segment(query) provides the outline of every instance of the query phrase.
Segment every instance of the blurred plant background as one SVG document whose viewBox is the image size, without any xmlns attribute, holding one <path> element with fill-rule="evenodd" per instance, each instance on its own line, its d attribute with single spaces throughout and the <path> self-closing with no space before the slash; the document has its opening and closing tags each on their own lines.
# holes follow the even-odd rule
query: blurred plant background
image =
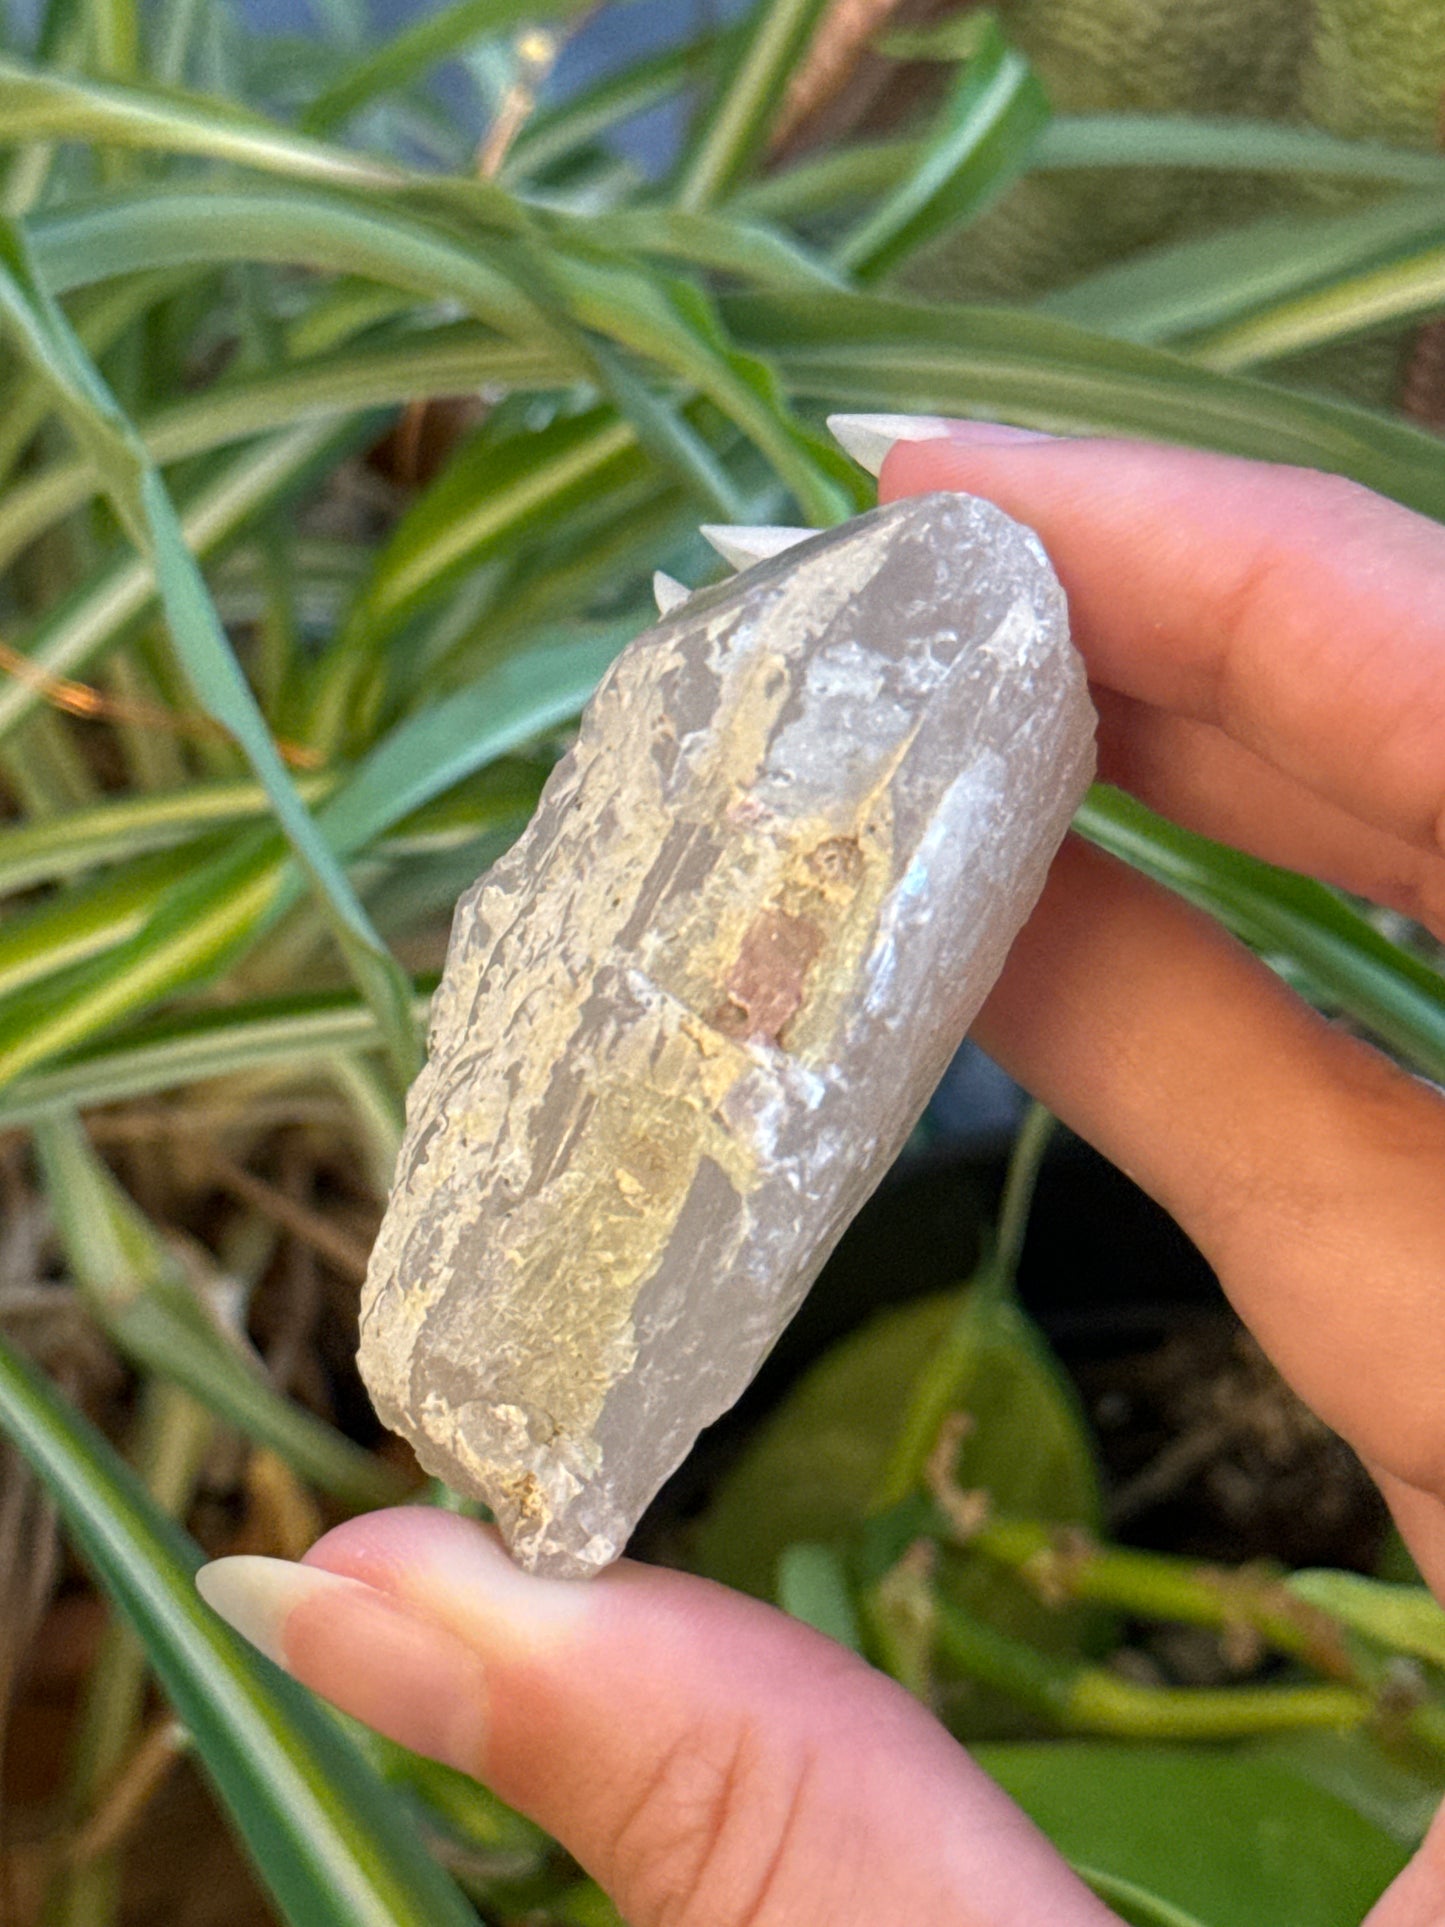
<svg viewBox="0 0 1445 1927">
<path fill-rule="evenodd" d="M 516 834 L 601 669 L 650 620 L 649 573 L 706 576 L 698 520 L 833 522 L 872 497 L 819 427 L 829 408 L 983 414 L 1057 431 L 1148 436 L 1340 470 L 1430 516 L 1445 515 L 1445 159 L 1437 151 L 1445 14 L 1404 1 L 1012 0 L 1002 7 L 779 0 L 726 9 L 457 0 L 381 30 L 350 0 L 292 26 L 219 0 L 12 0 L 0 70 L 0 1194 L 0 1691 L 7 1712 L 0 1911 L 16 1923 L 606 1923 L 607 1903 L 554 1846 L 471 1784 L 378 1741 L 313 1704 L 203 1612 L 189 1583 L 201 1551 L 297 1553 L 330 1521 L 379 1504 L 447 1501 L 375 1427 L 352 1367 L 356 1298 L 455 896 Z M 762 1593 L 862 1649 L 935 1707 L 1128 1920 L 1159 1927 L 1352 1927 L 1418 1838 L 1445 1777 L 1445 1618 L 1417 1586 L 1358 1469 L 1249 1350 L 1181 1241 L 1076 1146 L 1055 1150 L 1023 1245 L 1048 1120 L 1026 1118 L 1001 1198 L 999 1161 L 950 1141 L 957 1079 L 747 1401 L 701 1448 L 644 1527 L 644 1549 Z M 1318 1004 L 1429 1076 L 1445 1076 L 1441 959 L 1417 929 L 1184 834 L 1103 788 L 1081 812 L 1082 832 L 1220 917 Z"/>
</svg>

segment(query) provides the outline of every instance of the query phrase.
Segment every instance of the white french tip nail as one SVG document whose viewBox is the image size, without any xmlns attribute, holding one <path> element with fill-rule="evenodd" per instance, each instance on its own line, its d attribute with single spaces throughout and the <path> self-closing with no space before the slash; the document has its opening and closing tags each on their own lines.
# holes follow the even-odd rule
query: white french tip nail
<svg viewBox="0 0 1445 1927">
<path fill-rule="evenodd" d="M 951 429 L 950 421 L 940 417 L 897 414 L 858 414 L 836 413 L 827 417 L 827 427 L 836 440 L 857 463 L 875 477 L 879 475 L 889 450 L 900 441 L 920 442 L 947 438 Z"/>
<path fill-rule="evenodd" d="M 774 526 L 703 525 L 699 532 L 718 554 L 735 569 L 739 571 L 780 554 L 817 533 L 814 529 Z"/>
<path fill-rule="evenodd" d="M 664 617 L 681 606 L 689 599 L 691 592 L 684 584 L 659 569 L 654 574 L 652 582 L 654 597 L 659 613 Z"/>
<path fill-rule="evenodd" d="M 282 1648 L 282 1632 L 288 1616 L 298 1604 L 321 1593 L 370 1593 L 372 1589 L 358 1581 L 318 1568 L 258 1555 L 234 1555 L 213 1561 L 198 1571 L 195 1584 L 203 1600 L 266 1657 L 283 1666 L 287 1665 Z"/>
</svg>

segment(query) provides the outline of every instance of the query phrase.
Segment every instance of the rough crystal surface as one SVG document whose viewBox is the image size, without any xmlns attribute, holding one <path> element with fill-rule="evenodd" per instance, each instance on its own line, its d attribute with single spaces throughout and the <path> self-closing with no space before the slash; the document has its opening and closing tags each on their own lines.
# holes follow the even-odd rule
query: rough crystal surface
<svg viewBox="0 0 1445 1927">
<path fill-rule="evenodd" d="M 392 1195 L 363 1295 L 361 1367 L 379 1412 L 448 1484 L 488 1502 L 521 1563 L 557 1575 L 589 1574 L 619 1555 L 640 1513 L 704 1427 L 739 1396 L 860 1205 L 894 1158 L 997 975 L 1094 768 L 1094 718 L 1059 587 L 1036 538 L 986 502 L 938 494 L 879 509 L 694 596 L 626 650 L 604 680 L 522 839 L 461 900 Z"/>
</svg>

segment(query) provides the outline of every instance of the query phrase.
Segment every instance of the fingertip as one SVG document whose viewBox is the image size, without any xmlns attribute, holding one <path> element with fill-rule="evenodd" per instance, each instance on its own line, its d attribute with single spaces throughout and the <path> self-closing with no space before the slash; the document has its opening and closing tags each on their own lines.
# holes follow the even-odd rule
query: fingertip
<svg viewBox="0 0 1445 1927">
<path fill-rule="evenodd" d="M 482 1659 L 446 1628 L 409 1610 L 365 1582 L 321 1567 L 249 1555 L 217 1560 L 197 1574 L 197 1587 L 205 1601 L 253 1646 L 331 1704 L 410 1749 L 472 1773 L 480 1771 L 487 1720 L 486 1674 Z"/>
</svg>

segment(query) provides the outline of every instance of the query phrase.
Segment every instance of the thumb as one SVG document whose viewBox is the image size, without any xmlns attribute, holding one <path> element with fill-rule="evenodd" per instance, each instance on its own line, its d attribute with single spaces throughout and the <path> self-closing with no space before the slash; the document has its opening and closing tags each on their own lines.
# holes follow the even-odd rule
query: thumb
<svg viewBox="0 0 1445 1927">
<path fill-rule="evenodd" d="M 837 1645 L 770 1608 L 697 1578 L 625 1562 L 587 1583 L 539 1579 L 516 1569 L 490 1531 L 451 1514 L 407 1507 L 354 1520 L 323 1537 L 300 1565 L 250 1557 L 219 1560 L 200 1574 L 201 1592 L 234 1626 L 315 1691 L 401 1742 L 476 1775 L 561 1841 L 610 1894 L 632 1927 L 857 1927 L 891 1919 L 922 1927 L 1119 1927 L 1022 1815 L 911 1696 Z"/>
</svg>

